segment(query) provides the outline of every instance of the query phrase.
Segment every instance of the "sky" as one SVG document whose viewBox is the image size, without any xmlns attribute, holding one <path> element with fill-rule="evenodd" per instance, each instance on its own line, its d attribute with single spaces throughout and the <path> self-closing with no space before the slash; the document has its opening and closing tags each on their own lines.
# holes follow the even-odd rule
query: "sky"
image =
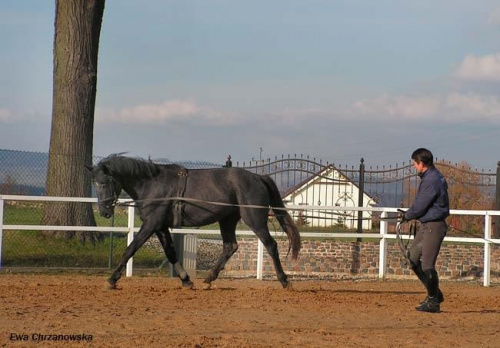
<svg viewBox="0 0 500 348">
<path fill-rule="evenodd" d="M 466 162 L 477 169 L 495 170 L 500 157 L 500 2 L 491 0 L 378 0 L 251 0 L 106 0 L 100 40 L 94 138 L 94 155 L 101 156 L 122 152 L 135 156 L 168 159 L 172 161 L 204 161 L 224 163 L 228 154 L 236 163 L 299 154 L 336 164 L 356 165 L 363 157 L 367 166 L 391 165 L 408 161 L 413 150 L 419 147 L 428 147 L 437 158 L 457 163 Z M 0 8 L 0 149 L 45 152 L 49 151 L 52 105 L 52 71 L 55 0 L 1 0 Z"/>
</svg>

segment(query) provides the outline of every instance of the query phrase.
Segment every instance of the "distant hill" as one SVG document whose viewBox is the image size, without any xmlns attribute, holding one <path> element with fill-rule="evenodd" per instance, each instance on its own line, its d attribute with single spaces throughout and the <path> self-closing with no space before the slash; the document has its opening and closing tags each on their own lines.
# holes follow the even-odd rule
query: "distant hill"
<svg viewBox="0 0 500 348">
<path fill-rule="evenodd" d="M 21 151 L 0 149 L 0 194 L 45 195 L 45 188 L 48 159 L 48 153 Z M 179 162 L 175 162 L 189 169 L 204 168 L 214 168 L 221 167 L 223 165 L 204 161 L 183 161 Z M 174 162 L 167 159 L 152 159 L 153 162 L 161 164 L 169 164 Z M 94 164 L 95 164 L 106 156 L 94 156 Z"/>
<path fill-rule="evenodd" d="M 45 185 L 48 159 L 48 154 L 42 153 L 20 151 L 8 150 L 0 150 L 0 186 L 2 193 L 33 195 L 39 195 L 43 194 Z"/>
</svg>

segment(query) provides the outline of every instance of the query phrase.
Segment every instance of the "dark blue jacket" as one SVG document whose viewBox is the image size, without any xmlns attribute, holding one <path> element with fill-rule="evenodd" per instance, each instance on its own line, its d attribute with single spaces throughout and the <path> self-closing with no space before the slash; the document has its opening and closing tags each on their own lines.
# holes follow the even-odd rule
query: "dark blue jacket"
<svg viewBox="0 0 500 348">
<path fill-rule="evenodd" d="M 446 181 L 442 174 L 433 166 L 430 166 L 421 176 L 421 180 L 414 203 L 405 214 L 406 220 L 417 219 L 422 223 L 436 221 L 444 221 L 447 216 L 449 216 L 449 207 L 448 186 Z"/>
</svg>

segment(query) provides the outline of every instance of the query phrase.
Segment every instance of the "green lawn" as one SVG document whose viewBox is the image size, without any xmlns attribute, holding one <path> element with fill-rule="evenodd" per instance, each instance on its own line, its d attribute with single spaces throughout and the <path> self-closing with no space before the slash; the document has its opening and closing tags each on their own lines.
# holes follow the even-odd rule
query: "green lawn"
<svg viewBox="0 0 500 348">
<path fill-rule="evenodd" d="M 67 239 L 44 236 L 41 231 L 17 230 L 5 230 L 3 234 L 2 249 L 2 267 L 32 267 L 99 268 L 116 267 L 126 246 L 126 235 L 122 233 L 105 233 L 104 240 L 96 244 L 88 243 L 83 243 L 75 239 Z M 4 224 L 29 225 L 41 225 L 43 210 L 42 204 L 23 204 L 21 205 L 7 205 L 4 214 Z M 134 257 L 134 267 L 143 268 L 159 267 L 165 256 L 149 248 L 141 248 Z M 96 212 L 95 216 L 97 226 L 107 227 L 112 226 L 123 227 L 127 225 L 127 219 L 126 210 L 118 209 L 115 218 L 111 220 L 101 218 Z M 137 228 L 141 224 L 137 216 L 135 222 Z"/>
</svg>

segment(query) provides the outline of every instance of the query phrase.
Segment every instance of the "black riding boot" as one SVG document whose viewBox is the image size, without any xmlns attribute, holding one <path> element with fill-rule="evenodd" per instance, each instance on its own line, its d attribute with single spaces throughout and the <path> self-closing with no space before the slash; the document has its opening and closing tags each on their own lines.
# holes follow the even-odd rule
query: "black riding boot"
<svg viewBox="0 0 500 348">
<path fill-rule="evenodd" d="M 422 269 L 421 264 L 415 265 L 412 261 L 411 266 L 411 268 L 418 278 L 423 284 L 426 288 L 427 290 L 427 284 L 426 277 L 423 270 Z M 442 303 L 444 300 L 444 296 L 438 286 L 438 291 L 437 298 L 439 303 Z M 422 304 L 427 301 L 428 297 L 428 295 L 425 300 L 420 303 L 421 304 Z"/>
<path fill-rule="evenodd" d="M 426 286 L 428 294 L 427 299 L 416 308 L 416 309 L 420 311 L 431 312 L 435 313 L 440 312 L 439 289 L 439 281 L 437 272 L 434 268 L 423 272 Z"/>
</svg>

